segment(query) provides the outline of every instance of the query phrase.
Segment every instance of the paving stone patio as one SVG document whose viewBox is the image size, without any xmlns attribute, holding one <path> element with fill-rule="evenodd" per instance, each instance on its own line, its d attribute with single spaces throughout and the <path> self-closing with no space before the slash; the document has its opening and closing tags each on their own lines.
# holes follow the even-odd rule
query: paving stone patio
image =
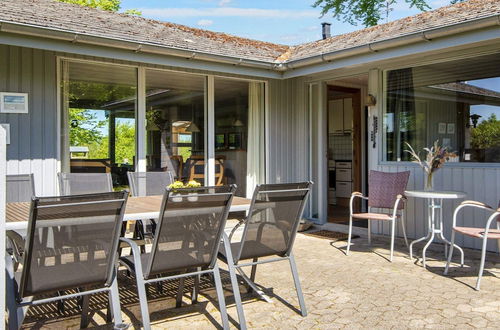
<svg viewBox="0 0 500 330">
<path fill-rule="evenodd" d="M 477 251 L 465 250 L 465 267 L 461 268 L 455 263 L 448 277 L 442 275 L 444 260 L 443 251 L 428 251 L 428 266 L 425 270 L 418 259 L 411 261 L 402 242 L 398 242 L 393 264 L 388 262 L 388 239 L 377 237 L 369 247 L 364 237 L 353 240 L 352 255 L 344 255 L 345 242 L 300 235 L 296 239 L 295 254 L 309 315 L 304 318 L 297 313 L 298 304 L 288 263 L 284 262 L 260 265 L 257 273 L 256 282 L 264 287 L 273 300 L 272 304 L 256 299 L 252 294 L 243 296 L 248 328 L 281 329 L 295 328 L 306 329 L 328 329 L 347 328 L 352 329 L 457 328 L 500 328 L 500 257 L 496 254 L 488 254 L 484 278 L 479 293 L 473 289 L 477 275 L 479 256 Z M 216 307 L 215 293 L 207 278 L 198 304 L 191 305 L 187 287 L 183 307 L 175 309 L 175 301 L 172 296 L 175 291 L 175 283 L 167 284 L 163 293 L 159 294 L 151 287 L 152 301 L 149 306 L 154 329 L 207 329 L 220 327 L 220 316 Z M 58 319 L 54 312 L 47 317 L 30 317 L 24 328 L 66 329 L 79 327 L 79 319 L 75 305 L 68 304 L 67 317 L 63 320 Z M 119 278 L 125 301 L 122 311 L 125 322 L 132 324 L 131 328 L 139 328 L 140 313 L 136 299 L 134 283 L 123 273 Z M 237 317 L 227 273 L 223 273 L 225 284 L 231 326 L 237 328 Z M 100 328 L 113 328 L 104 322 L 105 309 L 94 314 L 91 327 Z M 93 298 L 93 305 L 104 308 L 104 299 Z M 417 246 L 418 255 L 422 246 Z"/>
</svg>

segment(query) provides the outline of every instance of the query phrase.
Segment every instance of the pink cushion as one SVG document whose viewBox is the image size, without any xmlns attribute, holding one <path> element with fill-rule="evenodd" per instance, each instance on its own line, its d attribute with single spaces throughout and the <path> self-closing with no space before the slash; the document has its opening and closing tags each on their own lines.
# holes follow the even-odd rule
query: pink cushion
<svg viewBox="0 0 500 330">
<path fill-rule="evenodd" d="M 359 219 L 376 220 L 392 220 L 392 216 L 387 214 L 381 213 L 355 213 L 351 215 L 353 216 L 351 217 Z"/>
<path fill-rule="evenodd" d="M 485 229 L 483 228 L 461 227 L 457 227 L 453 228 L 455 231 L 465 235 L 477 238 L 483 238 L 484 233 Z M 500 239 L 500 230 L 496 229 L 490 229 L 488 232 L 488 239 Z"/>
</svg>

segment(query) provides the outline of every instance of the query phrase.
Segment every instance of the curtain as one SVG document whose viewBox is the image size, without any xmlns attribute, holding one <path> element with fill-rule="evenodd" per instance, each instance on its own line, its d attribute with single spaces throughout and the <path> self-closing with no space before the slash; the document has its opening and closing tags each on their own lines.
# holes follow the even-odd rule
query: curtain
<svg viewBox="0 0 500 330">
<path fill-rule="evenodd" d="M 387 135 L 388 140 L 387 149 L 387 160 L 391 161 L 408 160 L 409 154 L 403 151 L 407 149 L 406 142 L 411 145 L 414 143 L 416 119 L 415 101 L 412 68 L 405 68 L 407 69 L 393 70 L 388 72 L 387 85 L 387 114 L 392 114 L 392 135 L 388 130 Z"/>
<path fill-rule="evenodd" d="M 248 127 L 247 167 L 246 190 L 246 197 L 252 197 L 256 184 L 264 182 L 264 176 L 265 172 L 264 165 L 264 152 L 265 148 L 264 133 L 264 91 L 263 84 L 258 82 L 249 82 Z"/>
</svg>

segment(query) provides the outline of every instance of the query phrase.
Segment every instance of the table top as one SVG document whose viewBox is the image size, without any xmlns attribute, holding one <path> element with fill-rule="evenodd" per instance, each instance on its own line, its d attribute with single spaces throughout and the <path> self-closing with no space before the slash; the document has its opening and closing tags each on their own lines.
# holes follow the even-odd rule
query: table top
<svg viewBox="0 0 500 330">
<path fill-rule="evenodd" d="M 409 197 L 422 198 L 448 199 L 459 199 L 464 198 L 468 195 L 464 192 L 458 191 L 437 191 L 415 190 L 407 190 L 409 191 L 405 191 L 405 196 Z"/>
<path fill-rule="evenodd" d="M 159 217 L 159 213 L 163 196 L 148 196 L 144 197 L 128 197 L 123 221 L 136 220 L 142 220 L 155 219 Z M 6 230 L 26 229 L 28 222 L 30 206 L 30 202 L 21 202 L 17 203 L 6 203 Z M 239 212 L 249 210 L 251 201 L 252 200 L 240 197 L 233 197 L 232 203 L 230 208 L 230 212 Z"/>
</svg>

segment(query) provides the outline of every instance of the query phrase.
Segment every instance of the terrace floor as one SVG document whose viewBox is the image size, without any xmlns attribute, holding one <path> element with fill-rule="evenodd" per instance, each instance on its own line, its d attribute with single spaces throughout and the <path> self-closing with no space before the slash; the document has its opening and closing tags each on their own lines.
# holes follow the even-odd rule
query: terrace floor
<svg viewBox="0 0 500 330">
<path fill-rule="evenodd" d="M 443 252 L 428 251 L 428 268 L 424 270 L 419 260 L 410 261 L 405 247 L 399 241 L 393 264 L 388 262 L 388 240 L 384 238 L 375 238 L 371 247 L 363 237 L 353 240 L 352 255 L 344 255 L 345 242 L 312 237 L 299 234 L 296 241 L 295 254 L 309 315 L 303 319 L 297 312 L 298 304 L 288 264 L 284 262 L 260 265 L 257 273 L 256 282 L 264 287 L 273 300 L 271 304 L 258 300 L 252 295 L 243 295 L 248 328 L 322 328 L 377 328 L 381 329 L 426 328 L 498 328 L 500 321 L 500 257 L 496 254 L 488 254 L 481 292 L 471 289 L 475 284 L 478 269 L 479 255 L 478 251 L 465 250 L 465 268 L 459 268 L 455 263 L 448 277 L 442 275 L 444 265 Z M 191 305 L 186 291 L 183 307 L 174 309 L 175 283 L 165 284 L 163 293 L 158 294 L 154 288 L 150 288 L 151 300 L 149 305 L 153 329 L 172 328 L 178 329 L 209 328 L 220 327 L 220 315 L 216 307 L 215 292 L 206 279 L 198 304 Z M 44 317 L 32 316 L 25 322 L 24 328 L 79 328 L 79 315 L 74 303 L 69 302 L 66 311 L 67 317 L 63 320 L 48 306 L 42 308 L 49 315 Z M 123 273 L 120 277 L 120 289 L 122 297 L 122 312 L 125 322 L 134 324 L 131 328 L 138 328 L 140 315 L 134 282 Z M 225 284 L 230 321 L 235 328 L 237 317 L 228 276 L 224 271 L 223 278 Z M 105 311 L 101 310 L 93 316 L 91 327 L 108 328 L 113 326 L 103 326 Z M 98 308 L 104 308 L 104 297 L 95 297 L 91 303 Z"/>
</svg>

